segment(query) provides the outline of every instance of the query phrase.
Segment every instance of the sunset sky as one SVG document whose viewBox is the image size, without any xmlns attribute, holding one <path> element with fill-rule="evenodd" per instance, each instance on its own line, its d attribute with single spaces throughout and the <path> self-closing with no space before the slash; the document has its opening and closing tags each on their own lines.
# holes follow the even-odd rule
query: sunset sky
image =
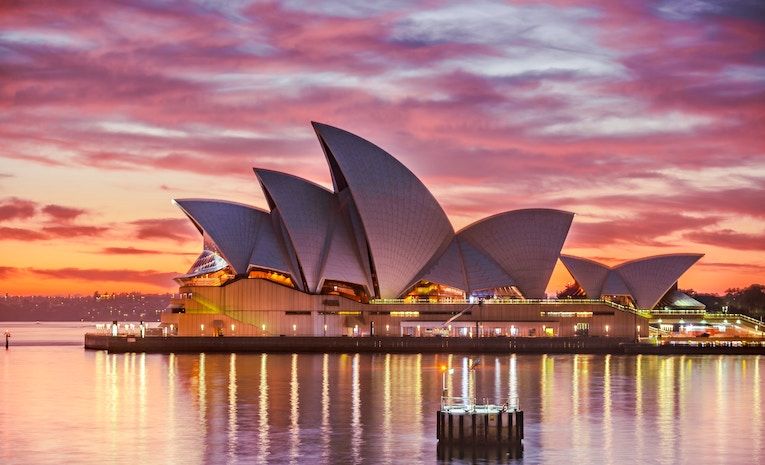
<svg viewBox="0 0 765 465">
<path fill-rule="evenodd" d="M 457 229 L 492 213 L 527 207 L 552 207 L 577 213 L 563 252 L 612 263 L 636 257 L 677 252 L 701 252 L 707 255 L 679 280 L 681 287 L 713 292 L 765 281 L 765 10 L 761 2 L 649 1 L 450 2 L 426 0 L 416 7 L 405 1 L 355 2 L 142 1 L 96 2 L 3 1 L 0 10 L 0 294 L 92 294 L 95 290 L 162 292 L 178 289 L 170 278 L 187 270 L 201 249 L 201 237 L 170 199 L 189 197 L 225 199 L 268 208 L 251 167 L 283 170 L 331 187 L 329 172 L 309 121 L 314 120 L 345 128 L 380 145 L 410 168 L 438 198 Z M 548 291 L 555 291 L 572 279 L 559 263 Z"/>
</svg>

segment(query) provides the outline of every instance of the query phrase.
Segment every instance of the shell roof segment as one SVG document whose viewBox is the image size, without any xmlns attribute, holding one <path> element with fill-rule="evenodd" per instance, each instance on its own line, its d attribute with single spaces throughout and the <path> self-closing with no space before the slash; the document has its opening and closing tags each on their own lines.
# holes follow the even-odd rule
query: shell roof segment
<svg viewBox="0 0 765 465">
<path fill-rule="evenodd" d="M 337 202 L 333 193 L 309 181 L 286 173 L 256 168 L 255 172 L 270 201 L 274 203 L 271 207 L 278 209 L 280 218 L 283 222 L 292 246 L 296 253 L 309 290 L 316 291 L 323 260 L 328 246 L 330 230 L 330 220 L 336 216 Z"/>
<path fill-rule="evenodd" d="M 465 291 L 469 290 L 461 252 L 459 248 L 458 239 L 455 237 L 444 252 L 430 265 L 428 270 L 423 274 L 422 279 L 451 286 Z"/>
<path fill-rule="evenodd" d="M 544 298 L 546 288 L 573 219 L 574 213 L 553 209 L 523 209 L 501 213 L 481 220 L 466 227 L 457 233 L 461 240 L 465 240 L 495 260 L 509 276 L 513 278 L 515 284 L 526 298 Z"/>
<path fill-rule="evenodd" d="M 597 298 L 608 295 L 627 295 L 632 297 L 638 308 L 652 309 L 690 267 L 703 256 L 703 254 L 683 253 L 638 258 L 612 267 L 587 259 L 565 255 L 561 255 L 561 260 L 572 275 L 590 297 Z M 598 288 L 600 281 L 602 285 Z"/>
<path fill-rule="evenodd" d="M 490 257 L 475 247 L 470 242 L 457 238 L 463 260 L 469 291 L 483 290 L 515 285 L 516 284 L 512 277 L 498 264 Z"/>
<path fill-rule="evenodd" d="M 295 251 L 310 292 L 319 292 L 324 279 L 339 280 L 368 286 L 367 280 L 353 243 L 347 222 L 342 218 L 338 199 L 334 193 L 310 181 L 288 174 L 276 171 L 261 169 L 254 169 L 273 208 L 277 209 L 291 243 Z"/>
<path fill-rule="evenodd" d="M 237 274 L 243 274 L 247 272 L 249 261 L 261 223 L 268 220 L 269 214 L 262 210 L 242 204 L 217 200 L 201 199 L 178 199 L 174 201 L 194 223 L 201 230 L 212 240 L 226 260 L 234 269 Z"/>
<path fill-rule="evenodd" d="M 175 202 L 207 238 L 211 241 L 237 274 L 246 274 L 251 265 L 291 274 L 295 274 L 285 261 L 283 245 L 274 232 L 271 215 L 266 211 L 250 206 L 233 202 L 204 199 L 177 199 Z"/>
<path fill-rule="evenodd" d="M 312 123 L 329 162 L 336 191 L 349 189 L 355 207 L 358 212 L 369 247 L 379 288 L 379 296 L 385 298 L 395 298 L 405 291 L 409 284 L 438 251 L 452 239 L 453 229 L 444 211 L 430 192 L 414 174 L 401 163 L 381 148 L 362 138 L 346 131 L 320 123 Z"/>
<path fill-rule="evenodd" d="M 629 261 L 613 267 L 626 281 L 639 308 L 653 308 L 679 278 L 686 271 L 704 255 L 701 254 L 680 253 L 647 257 Z"/>
<path fill-rule="evenodd" d="M 566 268 L 584 290 L 588 296 L 601 296 L 604 283 L 609 272 L 609 267 L 605 265 L 589 259 L 561 254 L 560 259 Z"/>
</svg>

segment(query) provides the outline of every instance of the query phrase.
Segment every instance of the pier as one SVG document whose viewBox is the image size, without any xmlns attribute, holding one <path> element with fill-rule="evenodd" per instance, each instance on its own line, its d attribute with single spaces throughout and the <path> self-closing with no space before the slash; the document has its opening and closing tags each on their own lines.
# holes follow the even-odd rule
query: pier
<svg viewBox="0 0 765 465">
<path fill-rule="evenodd" d="M 350 352 L 420 353 L 622 353 L 621 345 L 630 340 L 621 338 L 520 338 L 498 337 L 474 338 L 422 337 L 337 337 L 275 336 L 253 337 L 154 336 L 94 334 L 86 334 L 84 340 L 85 349 L 104 350 L 114 353 L 136 352 L 157 353 L 206 352 Z"/>
<path fill-rule="evenodd" d="M 747 341 L 739 343 L 719 341 L 707 341 L 693 345 L 672 344 L 665 342 L 660 345 L 649 343 L 634 343 L 630 338 L 600 337 L 552 337 L 548 338 L 502 337 L 469 338 L 455 337 L 354 337 L 268 336 L 249 337 L 245 336 L 214 337 L 210 336 L 141 336 L 137 331 L 135 335 L 85 334 L 83 347 L 94 350 L 106 350 L 112 353 L 142 352 L 147 353 L 175 353 L 288 352 L 393 353 L 506 353 L 615 354 L 725 354 L 736 355 L 765 353 L 765 341 Z"/>
</svg>

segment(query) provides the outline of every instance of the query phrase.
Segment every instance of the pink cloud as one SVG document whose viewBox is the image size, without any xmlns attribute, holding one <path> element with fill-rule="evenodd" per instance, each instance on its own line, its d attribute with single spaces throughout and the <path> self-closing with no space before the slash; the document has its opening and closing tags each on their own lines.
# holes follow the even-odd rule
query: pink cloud
<svg viewBox="0 0 765 465">
<path fill-rule="evenodd" d="M 68 225 L 64 226 L 46 226 L 41 229 L 52 237 L 62 237 L 66 238 L 71 237 L 77 237 L 81 236 L 92 237 L 101 236 L 110 229 L 108 227 L 75 225 Z"/>
<path fill-rule="evenodd" d="M 109 5 L 91 1 L 40 6 L 19 1 L 4 8 L 0 28 L 13 33 L 2 38 L 0 108 L 7 117 L 0 127 L 1 157 L 13 161 L 14 184 L 41 167 L 53 174 L 80 168 L 91 176 L 117 171 L 129 181 L 150 172 L 164 176 L 156 198 L 171 198 L 172 186 L 186 186 L 188 174 L 209 176 L 211 198 L 222 183 L 256 185 L 250 166 L 278 169 L 326 183 L 329 172 L 307 121 L 317 120 L 347 128 L 389 150 L 435 190 L 448 213 L 465 221 L 518 207 L 555 207 L 588 214 L 574 221 L 568 245 L 606 246 L 617 242 L 662 250 L 667 234 L 731 251 L 752 250 L 752 262 L 765 260 L 756 248 L 757 239 L 735 231 L 716 230 L 717 224 L 734 224 L 742 217 L 764 219 L 765 143 L 765 85 L 762 80 L 765 34 L 758 10 L 747 3 L 677 8 L 668 3 L 555 0 L 484 6 L 476 20 L 469 9 L 449 18 L 451 3 L 358 8 L 300 7 L 274 2 L 200 7 L 192 3 Z M 117 255 L 136 255 L 144 248 L 117 248 L 98 242 L 113 227 L 116 235 L 181 242 L 198 240 L 198 234 L 182 215 L 117 224 L 65 225 L 53 230 L 46 220 L 74 222 L 99 205 L 50 206 L 38 217 L 41 205 L 10 196 L 0 203 L 0 219 L 38 222 L 0 230 L 3 239 L 34 240 L 75 236 L 93 237 L 96 249 Z M 501 15 L 524 20 L 523 28 L 508 28 Z M 717 167 L 722 174 L 708 182 L 704 178 Z M 65 175 L 51 190 L 67 188 Z M 621 217 L 613 221 L 586 222 L 603 217 Z"/>
<path fill-rule="evenodd" d="M 48 239 L 48 235 L 38 231 L 20 228 L 4 227 L 0 227 L 0 240 L 34 241 L 36 241 Z"/>
<path fill-rule="evenodd" d="M 43 207 L 42 212 L 47 215 L 53 220 L 65 222 L 72 221 L 86 213 L 86 210 L 58 205 L 51 204 Z"/>
<path fill-rule="evenodd" d="M 169 219 L 145 219 L 132 221 L 130 224 L 135 227 L 135 234 L 138 239 L 167 239 L 179 242 L 185 242 L 198 239 L 199 235 L 189 220 L 185 219 L 167 218 Z"/>
<path fill-rule="evenodd" d="M 29 271 L 40 276 L 63 280 L 69 279 L 78 280 L 100 282 L 126 282 L 146 284 L 161 286 L 168 286 L 172 284 L 172 280 L 178 273 L 149 270 L 113 269 L 91 269 L 69 268 L 48 269 L 28 268 Z"/>
<path fill-rule="evenodd" d="M 197 255 L 194 253 L 176 252 L 160 250 L 144 249 L 132 247 L 104 247 L 99 253 L 118 255 L 177 255 L 192 256 Z"/>
<path fill-rule="evenodd" d="M 686 239 L 699 243 L 707 244 L 730 249 L 761 251 L 765 250 L 765 234 L 751 234 L 741 233 L 728 229 L 723 229 L 714 231 L 695 231 L 684 234 Z"/>
<path fill-rule="evenodd" d="M 0 200 L 0 221 L 23 219 L 31 218 L 36 214 L 37 206 L 35 202 L 14 197 L 10 197 L 2 200 Z"/>
</svg>

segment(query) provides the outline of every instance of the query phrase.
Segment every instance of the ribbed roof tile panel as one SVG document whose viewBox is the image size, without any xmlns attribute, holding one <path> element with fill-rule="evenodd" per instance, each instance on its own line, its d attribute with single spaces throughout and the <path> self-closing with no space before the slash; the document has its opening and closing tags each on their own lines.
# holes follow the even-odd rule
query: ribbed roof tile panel
<svg viewBox="0 0 765 465">
<path fill-rule="evenodd" d="M 297 284 L 299 280 L 297 270 L 293 270 L 289 263 L 288 253 L 286 246 L 280 238 L 276 230 L 272 218 L 267 218 L 267 220 L 263 221 L 254 245 L 249 261 L 249 265 L 260 268 L 268 269 L 291 275 L 293 281 Z"/>
<path fill-rule="evenodd" d="M 337 215 L 334 219 L 330 242 L 324 267 L 319 278 L 319 286 L 325 280 L 333 280 L 359 284 L 365 286 L 370 295 L 373 291 L 373 286 L 368 278 L 369 274 L 365 272 L 351 229 L 350 220 Z"/>
<path fill-rule="evenodd" d="M 237 274 L 246 274 L 250 258 L 261 224 L 269 222 L 269 214 L 262 210 L 246 205 L 225 201 L 202 199 L 177 199 L 176 203 L 214 243 L 226 260 L 234 269 Z"/>
<path fill-rule="evenodd" d="M 550 209 L 523 209 L 498 214 L 469 225 L 458 233 L 459 237 L 464 238 L 490 256 L 515 280 L 515 284 L 526 298 L 544 298 L 546 288 L 575 214 L 568 212 Z"/>
<path fill-rule="evenodd" d="M 313 123 L 331 167 L 336 190 L 341 191 L 347 184 L 362 222 L 373 260 L 381 298 L 397 298 L 428 262 L 452 237 L 453 229 L 444 211 L 429 191 L 411 171 L 385 151 L 368 141 L 348 132 L 328 125 Z"/>
<path fill-rule="evenodd" d="M 315 292 L 319 283 L 322 264 L 329 241 L 330 223 L 338 214 L 338 204 L 334 194 L 320 186 L 309 181 L 289 174 L 263 169 L 255 169 L 258 178 L 278 210 L 303 271 L 309 290 Z"/>
<path fill-rule="evenodd" d="M 567 255 L 561 255 L 560 258 L 565 267 L 584 290 L 589 298 L 600 299 L 602 287 L 609 272 L 609 267 L 589 259 Z"/>
<path fill-rule="evenodd" d="M 515 285 L 513 278 L 508 275 L 497 263 L 488 256 L 465 240 L 457 238 L 464 264 L 468 285 L 467 292 L 472 292 L 478 290 L 492 289 L 502 287 Z"/>
<path fill-rule="evenodd" d="M 592 298 L 598 298 L 601 296 L 632 296 L 632 293 L 620 275 L 616 272 L 610 269 L 604 281 L 600 296 Z"/>
<path fill-rule="evenodd" d="M 670 254 L 638 259 L 623 263 L 613 268 L 624 278 L 639 308 L 652 309 L 686 270 L 703 256 L 703 254 Z"/>
<path fill-rule="evenodd" d="M 461 254 L 459 248 L 456 236 L 448 247 L 438 259 L 433 264 L 430 268 L 420 279 L 427 280 L 436 283 L 445 284 L 463 290 L 467 291 L 468 287 Z"/>
</svg>

